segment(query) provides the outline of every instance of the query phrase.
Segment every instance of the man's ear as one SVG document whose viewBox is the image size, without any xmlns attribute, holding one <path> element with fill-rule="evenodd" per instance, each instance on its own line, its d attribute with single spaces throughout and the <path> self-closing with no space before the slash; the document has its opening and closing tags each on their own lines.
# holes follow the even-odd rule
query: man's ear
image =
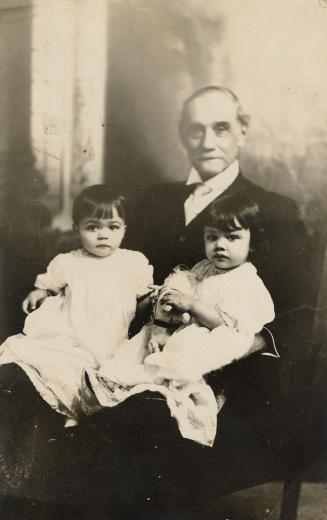
<svg viewBox="0 0 327 520">
<path fill-rule="evenodd" d="M 238 139 L 238 145 L 240 148 L 244 146 L 246 139 L 248 130 L 248 126 L 243 124 L 241 127 Z"/>
</svg>

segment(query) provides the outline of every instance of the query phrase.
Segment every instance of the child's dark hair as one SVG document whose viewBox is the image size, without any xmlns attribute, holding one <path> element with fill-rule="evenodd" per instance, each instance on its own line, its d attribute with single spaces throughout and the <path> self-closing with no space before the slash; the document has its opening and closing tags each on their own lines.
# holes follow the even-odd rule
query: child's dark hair
<svg viewBox="0 0 327 520">
<path fill-rule="evenodd" d="M 123 196 L 112 192 L 107 185 L 103 184 L 91 186 L 85 189 L 75 198 L 73 206 L 72 217 L 74 225 L 78 225 L 84 218 L 91 217 L 100 219 L 103 218 L 105 219 L 113 217 L 113 208 L 117 211 L 118 216 L 126 223 L 126 215 L 125 200 Z"/>
<path fill-rule="evenodd" d="M 208 219 L 205 225 L 217 228 L 225 232 L 236 231 L 238 227 L 235 221 L 239 223 L 242 228 L 250 230 L 250 247 L 249 260 L 256 262 L 255 260 L 262 259 L 268 253 L 268 249 L 263 220 L 258 204 L 244 192 L 240 192 L 223 196 L 212 203 L 209 209 Z"/>
</svg>

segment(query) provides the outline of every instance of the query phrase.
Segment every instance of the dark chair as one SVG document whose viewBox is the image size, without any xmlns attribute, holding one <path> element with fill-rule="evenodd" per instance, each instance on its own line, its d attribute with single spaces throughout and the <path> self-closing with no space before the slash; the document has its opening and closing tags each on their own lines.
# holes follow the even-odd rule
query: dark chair
<svg viewBox="0 0 327 520">
<path fill-rule="evenodd" d="M 39 507 L 39 519 L 46 509 L 52 512 L 49 518 L 60 518 L 65 506 L 67 518 L 128 519 L 133 512 L 133 518 L 154 520 L 176 518 L 174 511 L 186 509 L 191 501 L 197 508 L 196 512 L 183 514 L 188 520 L 201 519 L 199 511 L 208 499 L 217 499 L 223 495 L 271 481 L 285 481 L 281 519 L 294 520 L 301 481 L 314 475 L 314 463 L 322 451 L 318 444 L 324 423 L 319 422 L 316 395 L 318 378 L 316 368 L 324 343 L 316 341 L 317 324 L 310 342 L 304 349 L 302 344 L 285 358 L 277 361 L 256 354 L 230 367 L 226 380 L 233 378 L 235 383 L 230 389 L 231 397 L 219 416 L 217 442 L 212 450 L 182 439 L 164 401 L 155 395 L 140 396 L 90 420 L 72 432 L 63 429 L 60 416 L 48 414 L 42 403 L 32 410 L 34 425 L 33 436 L 29 428 L 25 464 L 29 471 L 16 490 L 20 497 L 36 504 L 33 517 L 37 519 L 36 508 Z M 315 309 L 325 242 L 325 237 L 312 237 L 315 248 L 307 268 L 310 278 L 310 305 Z M 243 403 L 232 396 L 244 395 Z"/>
<path fill-rule="evenodd" d="M 288 385 L 288 392 L 290 403 L 300 411 L 300 426 L 305 433 L 305 455 L 304 462 L 298 473 L 294 473 L 286 480 L 284 488 L 280 520 L 296 520 L 302 482 L 317 482 L 326 481 L 327 475 L 327 452 L 326 448 L 327 428 L 327 392 L 325 382 L 327 378 L 327 353 L 326 346 L 327 330 L 326 326 L 327 320 L 327 266 L 326 233 L 313 237 L 311 250 L 315 252 L 308 275 L 312 281 L 312 302 L 313 322 L 311 340 L 304 352 L 298 352 L 296 357 L 289 361 L 290 367 Z"/>
</svg>

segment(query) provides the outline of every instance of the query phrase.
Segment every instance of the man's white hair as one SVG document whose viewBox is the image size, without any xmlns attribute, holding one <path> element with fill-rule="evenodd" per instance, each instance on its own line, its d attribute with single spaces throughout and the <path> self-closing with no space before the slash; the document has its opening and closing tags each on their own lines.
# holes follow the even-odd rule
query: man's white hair
<svg viewBox="0 0 327 520">
<path fill-rule="evenodd" d="M 226 87 L 218 86 L 207 86 L 198 90 L 188 97 L 183 104 L 179 124 L 179 128 L 180 134 L 183 140 L 183 131 L 185 126 L 185 122 L 187 118 L 187 110 L 190 104 L 194 99 L 205 96 L 211 93 L 222 93 L 228 96 L 233 101 L 236 106 L 237 114 L 237 118 L 241 125 L 244 130 L 248 128 L 250 121 L 250 117 L 243 111 L 238 97 L 234 93 L 233 91 Z"/>
</svg>

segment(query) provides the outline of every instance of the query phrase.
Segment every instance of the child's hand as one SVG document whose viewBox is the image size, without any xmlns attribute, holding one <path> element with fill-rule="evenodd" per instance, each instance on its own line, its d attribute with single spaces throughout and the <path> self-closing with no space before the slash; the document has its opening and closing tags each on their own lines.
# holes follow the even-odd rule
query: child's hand
<svg viewBox="0 0 327 520">
<path fill-rule="evenodd" d="M 22 308 L 25 313 L 28 314 L 34 310 L 40 301 L 45 299 L 48 295 L 48 294 L 47 290 L 41 289 L 36 289 L 32 291 L 31 291 L 25 299 L 22 304 Z"/>
<path fill-rule="evenodd" d="M 147 286 L 150 290 L 150 291 L 149 295 L 152 301 L 152 302 L 156 299 L 158 295 L 160 290 L 161 290 L 162 286 L 158 285 L 151 284 Z"/>
<path fill-rule="evenodd" d="M 175 289 L 169 289 L 165 293 L 160 300 L 160 303 L 166 306 L 171 306 L 176 310 L 185 313 L 192 313 L 192 308 L 194 303 L 194 299 L 193 297 Z"/>
</svg>

